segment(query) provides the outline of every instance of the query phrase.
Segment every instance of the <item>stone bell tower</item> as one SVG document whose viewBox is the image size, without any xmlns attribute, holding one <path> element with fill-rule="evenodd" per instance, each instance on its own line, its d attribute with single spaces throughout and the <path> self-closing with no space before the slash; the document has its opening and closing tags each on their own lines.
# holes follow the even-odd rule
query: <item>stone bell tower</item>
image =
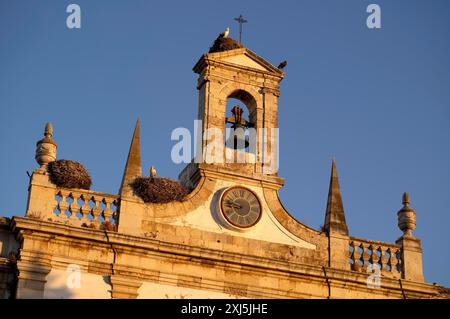
<svg viewBox="0 0 450 319">
<path fill-rule="evenodd" d="M 226 45 L 218 45 L 219 37 L 209 52 L 201 57 L 192 70 L 199 75 L 197 87 L 199 94 L 198 119 L 200 123 L 197 134 L 197 149 L 196 166 L 209 167 L 227 172 L 251 175 L 257 178 L 264 176 L 276 176 L 278 165 L 278 130 L 278 98 L 280 94 L 279 85 L 284 76 L 283 72 L 250 50 L 244 47 L 238 42 L 230 38 L 224 38 Z M 249 123 L 248 127 L 254 128 L 253 147 L 249 150 L 241 150 L 225 147 L 225 133 L 226 123 L 241 114 L 226 114 L 228 98 L 238 99 L 247 107 L 242 112 L 243 123 Z M 186 172 L 182 172 L 180 179 L 186 178 Z"/>
</svg>

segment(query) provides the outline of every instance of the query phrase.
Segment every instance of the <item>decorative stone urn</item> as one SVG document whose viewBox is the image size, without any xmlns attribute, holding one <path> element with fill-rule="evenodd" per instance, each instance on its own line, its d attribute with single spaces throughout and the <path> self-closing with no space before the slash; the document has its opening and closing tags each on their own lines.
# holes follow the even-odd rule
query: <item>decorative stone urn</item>
<svg viewBox="0 0 450 319">
<path fill-rule="evenodd" d="M 35 158 L 37 162 L 40 166 L 39 171 L 45 171 L 46 166 L 51 162 L 56 161 L 56 154 L 57 146 L 56 142 L 52 139 L 53 131 L 52 123 L 48 122 L 45 127 L 44 138 L 38 141 L 36 145 L 36 149 Z"/>
<path fill-rule="evenodd" d="M 412 232 L 416 227 L 416 213 L 414 209 L 409 206 L 410 202 L 410 198 L 408 193 L 406 192 L 405 192 L 402 197 L 403 207 L 399 210 L 397 214 L 398 216 L 398 227 L 403 231 L 404 235 L 404 236 L 408 236 L 413 237 Z"/>
</svg>

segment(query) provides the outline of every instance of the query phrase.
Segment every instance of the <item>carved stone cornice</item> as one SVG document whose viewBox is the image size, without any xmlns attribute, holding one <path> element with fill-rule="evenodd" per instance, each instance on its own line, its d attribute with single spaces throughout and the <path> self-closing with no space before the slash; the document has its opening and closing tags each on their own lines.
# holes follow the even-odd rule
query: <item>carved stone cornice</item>
<svg viewBox="0 0 450 319">
<path fill-rule="evenodd" d="M 17 229 L 34 229 L 32 234 L 37 235 L 42 232 L 58 237 L 65 236 L 76 250 L 82 242 L 108 245 L 117 252 L 117 260 L 112 261 L 111 283 L 113 287 L 113 298 L 136 298 L 142 282 L 157 282 L 163 284 L 172 277 L 169 284 L 176 285 L 180 284 L 198 285 L 199 289 L 223 291 L 223 278 L 205 278 L 199 281 L 194 278 L 190 279 L 188 270 L 183 270 L 184 265 L 195 268 L 197 272 L 204 267 L 212 267 L 220 273 L 224 271 L 234 271 L 236 275 L 242 273 L 250 273 L 257 278 L 273 278 L 281 284 L 277 291 L 256 285 L 256 282 L 247 284 L 245 292 L 247 297 L 305 297 L 308 293 L 299 289 L 288 293 L 284 286 L 290 286 L 290 282 L 307 283 L 324 289 L 315 291 L 310 297 L 326 297 L 326 281 L 330 283 L 332 295 L 340 296 L 338 292 L 349 288 L 372 296 L 374 292 L 367 287 L 368 274 L 330 268 L 326 268 L 326 276 L 320 266 L 230 252 L 222 250 L 194 246 L 187 244 L 173 243 L 155 239 L 110 232 L 107 239 L 102 231 L 64 225 L 26 218 L 13 217 L 13 223 Z M 23 271 L 23 279 L 27 279 L 34 296 L 43 290 L 46 275 L 50 270 L 50 256 L 34 252 L 24 251 L 22 263 L 18 265 Z M 403 280 L 401 288 L 398 280 L 383 277 L 380 295 L 401 298 L 403 289 L 409 296 L 424 297 L 437 296 L 438 290 L 434 285 Z M 178 268 L 172 271 L 153 268 L 145 268 L 146 260 L 157 266 L 156 261 L 177 265 Z M 142 263 L 133 266 L 125 261 L 141 259 Z M 46 236 L 36 236 L 36 245 Z M 177 275 L 179 271 L 185 272 L 182 276 Z M 33 240 L 33 235 L 24 240 Z"/>
<path fill-rule="evenodd" d="M 247 48 L 239 48 L 241 49 L 227 50 L 229 51 L 211 53 L 202 55 L 198 61 L 193 68 L 193 71 L 199 74 L 208 66 L 219 66 L 222 68 L 229 68 L 239 70 L 244 70 L 249 73 L 251 72 L 261 74 L 261 73 L 279 79 L 279 82 L 284 76 L 284 72 L 274 66 L 263 58 L 259 56 L 255 53 Z M 255 61 L 267 70 L 260 70 L 224 61 L 223 58 L 235 55 L 246 55 L 251 59 Z"/>
<path fill-rule="evenodd" d="M 180 177 L 183 173 L 188 174 L 192 182 L 196 184 L 203 176 L 215 180 L 225 180 L 234 182 L 238 181 L 257 186 L 278 190 L 284 185 L 284 179 L 280 177 L 257 173 L 234 172 L 231 170 L 217 166 L 218 165 L 203 163 L 189 163 L 180 175 Z"/>
<path fill-rule="evenodd" d="M 19 258 L 17 262 L 18 280 L 16 292 L 16 298 L 21 299 L 37 298 L 40 299 L 44 297 L 44 293 L 45 285 L 47 281 L 46 278 L 52 268 L 51 265 L 51 256 L 45 253 L 39 252 L 34 252 L 23 250 L 21 249 Z"/>
<path fill-rule="evenodd" d="M 272 94 L 276 96 L 276 97 L 280 97 L 281 95 L 281 93 L 278 86 L 276 88 L 272 87 L 265 86 L 261 88 L 260 91 L 261 94 Z"/>
</svg>

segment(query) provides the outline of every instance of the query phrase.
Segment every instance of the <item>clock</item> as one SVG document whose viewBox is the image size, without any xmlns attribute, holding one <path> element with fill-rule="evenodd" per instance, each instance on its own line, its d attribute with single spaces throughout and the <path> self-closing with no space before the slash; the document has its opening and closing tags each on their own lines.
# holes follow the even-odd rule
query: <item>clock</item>
<svg viewBox="0 0 450 319">
<path fill-rule="evenodd" d="M 247 228 L 256 224 L 259 220 L 262 213 L 261 204 L 257 196 L 253 192 L 246 188 L 242 187 L 231 187 L 224 192 L 221 198 L 220 205 L 221 212 L 227 222 L 236 227 L 243 228 Z"/>
</svg>

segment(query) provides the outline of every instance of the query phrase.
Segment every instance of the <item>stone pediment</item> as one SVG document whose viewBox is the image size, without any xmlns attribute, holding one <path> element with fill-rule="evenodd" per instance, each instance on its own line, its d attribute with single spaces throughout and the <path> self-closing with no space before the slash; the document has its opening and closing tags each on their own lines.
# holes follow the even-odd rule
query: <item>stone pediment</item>
<svg viewBox="0 0 450 319">
<path fill-rule="evenodd" d="M 194 71 L 198 73 L 203 69 L 203 67 L 211 62 L 216 62 L 222 63 L 241 68 L 246 68 L 264 72 L 269 73 L 275 76 L 283 77 L 284 73 L 279 69 L 274 66 L 270 63 L 250 50 L 246 48 L 241 48 L 239 49 L 229 50 L 227 51 L 210 53 L 203 55 L 194 67 Z"/>
</svg>

